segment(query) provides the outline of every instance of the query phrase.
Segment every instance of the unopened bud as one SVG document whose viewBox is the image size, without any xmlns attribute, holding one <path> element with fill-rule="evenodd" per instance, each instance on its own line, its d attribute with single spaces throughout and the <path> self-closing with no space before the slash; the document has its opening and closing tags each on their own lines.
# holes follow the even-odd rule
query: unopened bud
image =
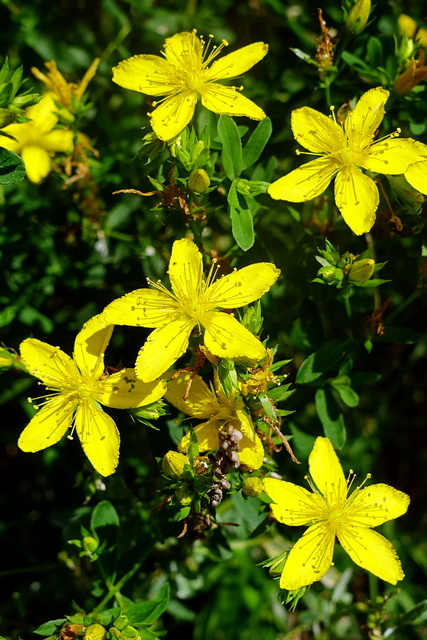
<svg viewBox="0 0 427 640">
<path fill-rule="evenodd" d="M 346 26 L 348 30 L 355 34 L 359 34 L 363 30 L 366 25 L 368 21 L 371 9 L 371 0 L 356 0 L 355 4 L 350 11 L 347 19 Z"/>
<path fill-rule="evenodd" d="M 188 181 L 188 189 L 193 192 L 199 193 L 203 193 L 209 188 L 210 184 L 210 179 L 208 175 L 204 169 L 197 169 L 190 174 Z"/>
<path fill-rule="evenodd" d="M 260 478 L 256 477 L 246 477 L 243 483 L 242 491 L 244 495 L 251 497 L 256 497 L 262 493 L 264 489 L 263 484 Z"/>
<path fill-rule="evenodd" d="M 183 475 L 185 466 L 189 465 L 189 461 L 187 457 L 183 454 L 175 451 L 169 450 L 164 456 L 162 460 L 162 469 L 165 474 L 173 478 L 180 479 Z"/>
<path fill-rule="evenodd" d="M 83 549 L 87 552 L 91 554 L 95 552 L 98 548 L 99 546 L 99 542 L 94 538 L 90 536 L 85 536 L 82 541 Z"/>
<path fill-rule="evenodd" d="M 318 276 L 320 276 L 327 282 L 339 282 L 343 280 L 343 273 L 341 269 L 331 266 L 323 267 L 318 271 Z"/>
<path fill-rule="evenodd" d="M 86 627 L 84 636 L 84 640 L 105 640 L 107 632 L 105 628 L 101 624 L 95 623 Z"/>
<path fill-rule="evenodd" d="M 175 491 L 175 496 L 179 503 L 183 506 L 189 506 L 192 502 L 194 494 L 194 492 L 186 486 L 178 487 Z"/>
<path fill-rule="evenodd" d="M 375 267 L 375 260 L 366 258 L 368 259 L 362 259 L 357 261 L 352 264 L 348 273 L 348 278 L 350 282 L 364 283 L 368 281 L 374 273 Z"/>
</svg>

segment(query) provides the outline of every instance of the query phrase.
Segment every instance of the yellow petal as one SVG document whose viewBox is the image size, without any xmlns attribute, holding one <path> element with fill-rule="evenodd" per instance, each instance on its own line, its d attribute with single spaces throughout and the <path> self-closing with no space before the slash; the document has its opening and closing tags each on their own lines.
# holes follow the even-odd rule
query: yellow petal
<svg viewBox="0 0 427 640">
<path fill-rule="evenodd" d="M 14 137 L 17 141 L 11 139 L 5 136 L 0 136 L 0 147 L 2 147 L 19 154 L 22 146 L 20 139 L 26 139 L 26 135 L 22 135 L 27 123 L 20 124 L 12 124 L 2 128 L 2 131 Z M 24 130 L 21 128 L 24 127 Z"/>
<path fill-rule="evenodd" d="M 346 499 L 347 491 L 347 483 L 341 465 L 329 439 L 324 437 L 318 437 L 315 442 L 313 449 L 309 457 L 309 466 L 310 474 L 317 487 L 330 506 L 338 504 Z"/>
<path fill-rule="evenodd" d="M 20 351 L 24 364 L 31 374 L 37 377 L 47 386 L 59 389 L 63 387 L 71 388 L 79 386 L 80 378 L 76 365 L 71 357 L 64 353 L 59 347 L 55 347 L 33 338 L 28 338 L 21 343 L 20 347 Z"/>
<path fill-rule="evenodd" d="M 334 532 L 323 523 L 319 523 L 308 528 L 304 535 L 299 539 L 290 552 L 280 579 L 280 587 L 289 590 L 295 590 L 313 583 L 321 579 L 329 569 L 332 563 L 334 544 Z"/>
<path fill-rule="evenodd" d="M 51 169 L 51 159 L 47 151 L 37 146 L 25 145 L 21 152 L 21 156 L 24 163 L 29 180 L 36 184 L 41 182 L 49 173 Z"/>
<path fill-rule="evenodd" d="M 266 116 L 263 110 L 252 101 L 244 96 L 237 90 L 232 87 L 228 87 L 215 83 L 204 85 L 200 90 L 202 97 L 202 105 L 215 113 L 233 116 L 246 116 L 255 120 L 263 120 Z"/>
<path fill-rule="evenodd" d="M 211 82 L 218 80 L 237 77 L 241 75 L 250 69 L 266 55 L 268 51 L 268 45 L 261 42 L 257 42 L 244 47 L 221 58 L 215 61 L 205 73 L 205 80 Z"/>
<path fill-rule="evenodd" d="M 94 386 L 94 390 L 91 394 L 91 397 L 101 404 L 112 408 L 123 409 L 134 408 L 147 405 L 157 400 L 163 396 L 166 390 L 166 383 L 162 380 L 158 380 L 148 383 L 143 382 L 137 378 L 133 368 L 125 368 L 97 382 Z"/>
<path fill-rule="evenodd" d="M 166 98 L 160 104 L 155 107 L 154 111 L 150 114 L 151 122 L 154 131 L 159 139 L 165 141 L 169 141 L 180 133 L 187 125 L 193 116 L 195 107 L 197 100 L 197 91 L 187 90 Z"/>
<path fill-rule="evenodd" d="M 239 444 L 239 451 L 237 452 L 240 462 L 252 470 L 259 469 L 262 465 L 265 454 L 262 443 L 258 435 L 255 433 L 252 440 L 244 435 Z"/>
<path fill-rule="evenodd" d="M 200 295 L 203 268 L 202 261 L 202 256 L 194 242 L 187 238 L 184 238 L 173 243 L 171 257 L 168 272 L 172 288 L 177 298 L 185 303 L 189 300 L 193 300 Z"/>
<path fill-rule="evenodd" d="M 304 488 L 289 482 L 273 478 L 265 478 L 263 482 L 265 490 L 268 495 L 274 502 L 270 507 L 275 518 L 280 522 L 287 525 L 296 526 L 305 525 L 320 518 L 325 506 L 324 502 L 319 495 L 309 492 Z"/>
<path fill-rule="evenodd" d="M 73 149 L 73 134 L 70 130 L 62 129 L 57 129 L 45 134 L 43 138 L 43 148 L 49 151 L 58 152 L 71 153 Z"/>
<path fill-rule="evenodd" d="M 238 428 L 242 431 L 243 435 L 249 440 L 254 441 L 256 436 L 255 431 L 250 414 L 247 411 L 241 398 L 239 398 L 236 404 L 241 404 L 241 409 L 238 405 L 235 410 L 235 415 L 240 424 Z"/>
<path fill-rule="evenodd" d="M 193 30 L 192 32 L 183 32 L 175 34 L 171 37 L 166 39 L 164 47 L 164 52 L 167 62 L 174 66 L 186 75 L 189 70 L 199 71 L 201 69 L 203 45 L 201 40 Z"/>
<path fill-rule="evenodd" d="M 198 443 L 200 452 L 217 449 L 220 443 L 219 438 L 221 423 L 215 418 L 196 426 L 194 430 Z M 179 444 L 179 449 L 184 451 L 188 450 L 189 444 L 189 434 L 186 434 Z"/>
<path fill-rule="evenodd" d="M 383 119 L 385 112 L 384 106 L 390 93 L 381 87 L 376 87 L 363 94 L 357 103 L 353 111 L 350 112 L 345 121 L 345 130 L 350 142 L 350 146 L 354 149 L 365 149 L 372 141 L 375 132 L 378 128 Z"/>
<path fill-rule="evenodd" d="M 22 451 L 29 452 L 35 452 L 46 448 L 58 442 L 71 426 L 74 411 L 77 404 L 77 399 L 66 395 L 59 395 L 49 400 L 41 409 L 40 408 L 22 433 L 18 441 L 18 445 Z"/>
<path fill-rule="evenodd" d="M 207 310 L 213 309 L 218 307 L 228 309 L 241 307 L 250 303 L 258 299 L 265 293 L 266 293 L 275 282 L 280 274 L 280 270 L 270 263 L 257 263 L 245 267 L 232 273 L 222 277 L 209 287 L 206 292 Z"/>
<path fill-rule="evenodd" d="M 204 342 L 207 349 L 213 354 L 222 357 L 229 358 L 246 357 L 250 359 L 258 360 L 265 356 L 265 348 L 262 344 L 249 330 L 244 327 L 231 315 L 221 312 L 210 311 L 202 316 L 201 321 L 205 329 Z"/>
<path fill-rule="evenodd" d="M 309 162 L 294 170 L 288 174 L 271 184 L 268 190 L 269 195 L 274 199 L 286 200 L 293 202 L 302 202 L 307 201 L 323 193 L 328 186 L 338 169 L 338 165 L 331 157 L 322 157 Z"/>
<path fill-rule="evenodd" d="M 150 328 L 158 327 L 168 323 L 171 318 L 177 313 L 178 306 L 171 296 L 155 289 L 137 289 L 111 302 L 102 312 L 103 318 L 106 324 L 111 324 L 131 326 L 140 326 Z"/>
<path fill-rule="evenodd" d="M 400 580 L 404 579 L 404 574 L 398 557 L 391 543 L 376 531 L 363 527 L 352 526 L 338 531 L 337 536 L 342 546 L 356 564 L 369 571 L 380 578 L 392 584 L 396 584 Z"/>
<path fill-rule="evenodd" d="M 160 96 L 167 95 L 174 92 L 177 88 L 176 81 L 171 73 L 170 63 L 160 56 L 148 55 L 138 55 L 123 61 L 113 68 L 113 82 L 122 87 L 154 96 Z"/>
<path fill-rule="evenodd" d="M 113 473 L 117 467 L 119 455 L 120 436 L 115 423 L 112 418 L 105 413 L 102 409 L 97 407 L 92 400 L 88 398 L 79 406 L 75 418 L 76 430 L 81 442 L 84 452 L 95 469 L 103 476 L 107 476 Z"/>
<path fill-rule="evenodd" d="M 423 160 L 425 161 L 418 162 L 409 166 L 408 170 L 405 173 L 405 177 L 409 184 L 416 189 L 427 196 L 427 160 Z"/>
<path fill-rule="evenodd" d="M 187 348 L 190 334 L 194 326 L 194 321 L 186 319 L 181 319 L 177 320 L 173 320 L 166 325 L 155 330 L 150 334 L 138 355 L 135 368 L 137 376 L 145 382 L 150 382 L 161 376 L 166 370 L 170 368 L 179 357 L 184 353 Z"/>
<path fill-rule="evenodd" d="M 189 381 L 192 376 L 192 372 L 184 372 L 168 381 L 165 396 L 166 400 L 182 412 L 190 416 L 197 417 L 202 419 L 209 418 L 216 414 L 221 410 L 221 406 L 213 392 L 200 376 L 196 374 L 192 379 L 187 401 L 183 399 Z"/>
<path fill-rule="evenodd" d="M 379 196 L 378 189 L 373 180 L 361 172 L 358 168 L 353 165 L 347 165 L 339 171 L 335 179 L 335 198 L 336 204 L 342 215 L 345 221 L 355 234 L 360 235 L 369 231 L 372 227 L 375 221 L 375 216 L 379 201 Z"/>
<path fill-rule="evenodd" d="M 333 119 L 310 107 L 303 107 L 292 112 L 291 117 L 291 124 L 293 133 L 296 140 L 305 148 L 312 152 L 319 153 L 331 153 L 339 151 L 344 145 L 344 134 L 343 130 Z"/>
<path fill-rule="evenodd" d="M 83 327 L 76 337 L 74 345 L 74 351 L 73 356 L 74 360 L 81 372 L 93 380 L 97 380 L 101 376 L 104 371 L 104 353 L 109 343 L 114 327 L 112 324 L 106 324 L 102 313 L 91 318 Z"/>
<path fill-rule="evenodd" d="M 377 484 L 366 487 L 354 494 L 348 499 L 345 511 L 351 519 L 352 524 L 360 525 L 368 527 L 375 527 L 387 521 L 398 517 L 404 514 L 407 510 L 410 500 L 408 495 L 385 484 Z"/>
<path fill-rule="evenodd" d="M 47 133 L 56 125 L 58 118 L 55 112 L 58 112 L 58 108 L 56 105 L 52 95 L 48 94 L 42 98 L 38 104 L 28 108 L 25 115 L 32 120 L 31 126 L 43 133 Z"/>
<path fill-rule="evenodd" d="M 381 141 L 373 144 L 360 162 L 357 162 L 358 165 L 370 171 L 385 174 L 400 174 L 404 173 L 412 163 L 417 162 L 420 158 L 417 143 L 410 139 L 403 139 L 395 138 Z"/>
</svg>

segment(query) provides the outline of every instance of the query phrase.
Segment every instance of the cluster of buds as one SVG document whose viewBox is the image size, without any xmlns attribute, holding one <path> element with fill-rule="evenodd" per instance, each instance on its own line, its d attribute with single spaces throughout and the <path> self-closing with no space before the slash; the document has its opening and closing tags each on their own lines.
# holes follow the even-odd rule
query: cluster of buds
<svg viewBox="0 0 427 640">
<path fill-rule="evenodd" d="M 20 92 L 21 89 L 26 80 L 22 80 L 22 76 L 23 70 L 21 66 L 10 74 L 8 60 L 6 59 L 0 70 L 0 129 L 15 122 L 19 123 L 28 122 L 25 112 L 27 108 L 38 103 L 41 96 L 37 93 L 27 90 Z"/>
<path fill-rule="evenodd" d="M 322 265 L 313 281 L 322 284 L 335 286 L 339 289 L 350 286 L 366 287 L 371 288 L 389 281 L 382 279 L 372 279 L 372 275 L 380 270 L 386 263 L 376 263 L 372 258 L 368 257 L 370 251 L 368 250 L 358 256 L 348 252 L 341 254 L 338 251 L 326 238 L 325 240 L 326 250 L 318 249 L 320 256 L 316 256 L 316 260 Z"/>
</svg>

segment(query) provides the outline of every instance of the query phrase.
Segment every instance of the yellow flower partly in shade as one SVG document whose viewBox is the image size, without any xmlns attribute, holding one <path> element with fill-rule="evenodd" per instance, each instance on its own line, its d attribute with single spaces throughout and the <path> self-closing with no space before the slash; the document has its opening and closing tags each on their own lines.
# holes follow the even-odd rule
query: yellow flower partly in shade
<svg viewBox="0 0 427 640">
<path fill-rule="evenodd" d="M 44 63 L 48 70 L 46 75 L 33 66 L 31 69 L 32 73 L 53 93 L 56 101 L 63 106 L 72 111 L 75 104 L 81 100 L 86 90 L 89 83 L 95 75 L 100 59 L 96 58 L 90 66 L 79 83 L 68 83 L 58 69 L 55 61 L 53 60 Z"/>
<path fill-rule="evenodd" d="M 68 430 L 76 431 L 86 455 L 96 470 L 104 477 L 114 472 L 118 462 L 120 437 L 115 422 L 103 410 L 100 405 L 121 409 L 140 407 L 154 402 L 164 395 L 166 385 L 162 380 L 146 384 L 136 378 L 134 370 L 129 368 L 123 369 L 109 376 L 104 374 L 104 353 L 112 334 L 113 326 L 107 326 L 99 314 L 87 322 L 75 339 L 73 359 L 60 349 L 33 338 L 25 339 L 20 346 L 22 360 L 29 372 L 40 379 L 41 383 L 47 387 L 49 393 L 39 399 L 37 412 L 20 436 L 18 445 L 24 452 L 35 452 L 57 443 Z"/>
<path fill-rule="evenodd" d="M 59 119 L 56 114 L 57 108 L 53 99 L 50 95 L 45 95 L 38 104 L 27 109 L 26 116 L 31 119 L 29 122 L 9 125 L 2 130 L 15 138 L 15 140 L 2 136 L 0 145 L 20 155 L 25 165 L 28 178 L 35 183 L 39 183 L 48 175 L 52 168 L 52 157 L 55 152 L 71 153 L 73 149 L 73 134 L 70 130 L 62 128 L 54 129 Z"/>
<path fill-rule="evenodd" d="M 165 398 L 178 409 L 189 416 L 205 421 L 194 428 L 198 443 L 200 452 L 218 449 L 220 446 L 233 457 L 233 451 L 237 455 L 238 461 L 251 469 L 258 469 L 262 464 L 264 456 L 264 450 L 260 439 L 256 433 L 250 415 L 246 410 L 242 397 L 237 393 L 227 395 L 215 374 L 213 386 L 208 386 L 198 374 L 193 377 L 186 401 L 183 399 L 191 376 L 191 372 L 185 372 L 172 379 L 168 382 Z M 190 445 L 190 437 L 188 433 L 183 437 L 178 446 L 181 451 L 187 452 Z M 168 371 L 168 376 L 174 373 Z"/>
<path fill-rule="evenodd" d="M 308 155 L 320 156 L 296 169 L 270 185 L 268 192 L 272 198 L 296 202 L 308 201 L 324 192 L 333 178 L 335 178 L 334 191 L 336 204 L 348 226 L 358 235 L 370 231 L 375 221 L 375 216 L 379 201 L 379 193 L 375 182 L 360 170 L 364 169 L 377 173 L 395 175 L 405 173 L 409 165 L 420 160 L 416 142 L 411 139 L 397 138 L 399 131 L 376 141 L 374 136 L 385 114 L 384 106 L 390 93 L 379 86 L 366 92 L 348 115 L 342 127 L 335 120 L 309 107 L 303 107 L 292 112 L 292 130 L 297 141 L 309 151 Z"/>
<path fill-rule="evenodd" d="M 232 116 L 246 116 L 255 120 L 261 120 L 267 116 L 263 110 L 239 92 L 242 87 L 228 87 L 218 83 L 218 80 L 230 79 L 245 73 L 266 55 L 269 46 L 261 42 L 254 43 L 216 60 L 217 56 L 228 43 L 224 39 L 219 46 L 210 47 L 211 37 L 207 43 L 193 31 L 179 33 L 165 40 L 163 57 L 152 55 L 138 55 L 119 63 L 113 70 L 113 81 L 122 87 L 144 93 L 154 97 L 165 96 L 160 102 L 153 102 L 154 110 L 150 115 L 152 127 L 158 138 L 164 141 L 170 140 L 182 131 L 191 120 L 199 96 L 203 106 L 218 114 L 226 114 Z"/>
<path fill-rule="evenodd" d="M 427 47 L 427 29 L 425 28 L 419 27 L 418 23 L 411 17 L 405 14 L 400 14 L 398 18 L 398 24 L 399 30 L 409 38 L 414 39 L 423 47 Z"/>
<path fill-rule="evenodd" d="M 292 591 L 301 588 L 321 579 L 331 566 L 336 537 L 343 548 L 355 563 L 393 585 L 404 577 L 400 562 L 391 543 L 371 528 L 403 515 L 408 509 L 409 496 L 385 484 L 376 484 L 364 487 L 358 486 L 348 494 L 355 476 L 351 471 L 347 480 L 329 438 L 318 437 L 309 458 L 309 468 L 313 493 L 292 483 L 272 478 L 263 479 L 264 489 L 273 502 L 270 506 L 274 517 L 280 522 L 292 526 L 309 526 L 307 530 L 290 551 L 280 579 L 280 587 Z"/>
<path fill-rule="evenodd" d="M 204 329 L 204 345 L 212 355 L 231 359 L 245 356 L 255 361 L 264 357 L 266 351 L 262 343 L 231 314 L 217 309 L 233 309 L 242 307 L 258 299 L 269 290 L 281 272 L 272 263 L 258 263 L 247 266 L 223 277 L 214 282 L 217 269 L 215 259 L 206 280 L 203 276 L 202 254 L 190 239 L 185 238 L 174 242 L 168 270 L 172 291 L 170 291 L 159 282 L 155 283 L 148 280 L 153 289 L 138 289 L 110 303 L 103 312 L 105 321 L 112 324 L 154 328 L 138 355 L 135 368 L 138 377 L 148 383 L 164 373 L 187 349 L 190 336 L 194 328 Z"/>
<path fill-rule="evenodd" d="M 410 165 L 405 173 L 405 177 L 409 184 L 421 193 L 427 196 L 427 146 L 418 142 L 416 143 L 419 154 L 419 161 Z"/>
</svg>

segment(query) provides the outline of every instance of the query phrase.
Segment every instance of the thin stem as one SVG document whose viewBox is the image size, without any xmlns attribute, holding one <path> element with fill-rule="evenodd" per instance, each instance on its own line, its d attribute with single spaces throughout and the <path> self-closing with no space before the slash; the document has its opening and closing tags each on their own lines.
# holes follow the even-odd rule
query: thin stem
<svg viewBox="0 0 427 640">
<path fill-rule="evenodd" d="M 108 586 L 108 593 L 104 597 L 100 603 L 94 608 L 93 613 L 99 612 L 103 610 L 110 599 L 117 595 L 120 590 L 126 583 L 142 566 L 142 562 L 139 562 L 134 565 L 134 567 L 126 574 L 114 585 Z"/>
</svg>

